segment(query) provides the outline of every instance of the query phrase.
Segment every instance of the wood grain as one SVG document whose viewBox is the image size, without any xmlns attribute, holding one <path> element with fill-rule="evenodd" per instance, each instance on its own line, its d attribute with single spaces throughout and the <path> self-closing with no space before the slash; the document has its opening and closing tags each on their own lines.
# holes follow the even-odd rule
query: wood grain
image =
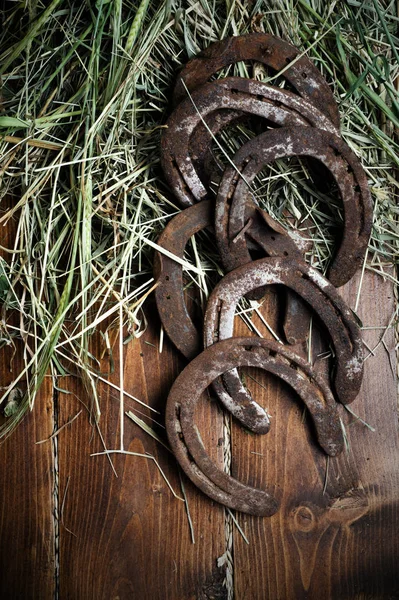
<svg viewBox="0 0 399 600">
<path fill-rule="evenodd" d="M 375 433 L 341 409 L 351 449 L 338 458 L 330 459 L 325 494 L 326 458 L 313 441 L 313 433 L 307 421 L 303 422 L 303 411 L 287 388 L 259 373 L 255 376 L 267 389 L 257 386 L 256 393 L 273 416 L 272 429 L 268 436 L 257 437 L 245 435 L 238 427 L 233 426 L 233 474 L 243 480 L 271 489 L 281 501 L 280 511 L 270 519 L 259 519 L 239 515 L 239 521 L 250 541 L 249 547 L 236 532 L 234 542 L 235 593 L 239 599 L 357 599 L 398 598 L 399 594 L 396 567 L 398 557 L 399 493 L 399 468 L 397 414 L 397 384 L 390 360 L 395 364 L 394 333 L 392 328 L 384 338 L 391 357 L 382 344 L 366 362 L 364 382 L 360 394 L 351 407 L 359 416 L 375 428 Z M 365 326 L 387 326 L 395 308 L 392 285 L 375 276 L 366 274 L 358 312 Z M 353 307 L 359 279 L 355 278 L 342 292 L 345 298 Z M 373 348 L 382 334 L 381 330 L 366 330 L 364 340 Z"/>
<path fill-rule="evenodd" d="M 185 479 L 185 485 L 195 536 L 195 544 L 191 543 L 184 503 L 174 498 L 153 461 L 141 457 L 117 455 L 111 456 L 119 477 L 115 477 L 105 456 L 90 457 L 90 453 L 102 451 L 101 442 L 86 415 L 82 415 L 59 436 L 60 486 L 65 489 L 67 478 L 69 483 L 62 520 L 71 533 L 62 526 L 60 549 L 60 598 L 99 599 L 164 599 L 225 598 L 224 569 L 217 569 L 217 560 L 225 551 L 224 526 L 224 510 L 201 494 Z M 180 367 L 176 353 L 166 345 L 161 355 L 158 351 L 158 335 L 152 328 L 144 337 L 131 343 L 124 358 L 124 386 L 127 391 L 162 412 L 168 391 Z M 178 473 L 174 459 L 167 451 L 132 422 L 125 422 L 125 449 L 131 452 L 149 453 L 155 457 L 176 492 L 181 495 Z M 101 428 L 108 448 L 119 448 L 119 394 L 103 384 L 101 388 L 103 414 Z M 224 453 L 219 441 L 223 436 L 221 412 L 217 406 L 205 402 L 201 417 L 201 431 L 215 459 L 222 463 Z M 79 405 L 73 397 L 65 395 L 60 403 L 60 418 L 64 422 L 79 411 Z M 115 352 L 115 374 L 109 379 L 118 385 L 119 357 Z M 79 397 L 85 397 L 78 383 L 70 382 L 68 386 Z M 141 408 L 127 399 L 125 409 Z"/>
<path fill-rule="evenodd" d="M 53 432 L 53 414 L 51 384 L 46 380 L 37 400 L 34 411 L 25 418 L 11 437 L 4 442 L 0 449 L 2 460 L 2 468 L 0 472 L 0 527 L 1 537 L 0 560 L 0 597 L 9 600 L 34 600 L 38 599 L 53 600 L 56 583 L 55 554 L 54 473 L 53 446 L 51 441 L 39 445 L 35 442 L 48 438 Z M 14 376 L 9 370 L 10 352 L 0 352 L 0 367 L 3 378 L 3 385 L 11 383 Z M 21 365 L 17 360 L 14 365 L 14 372 L 18 373 Z"/>
</svg>

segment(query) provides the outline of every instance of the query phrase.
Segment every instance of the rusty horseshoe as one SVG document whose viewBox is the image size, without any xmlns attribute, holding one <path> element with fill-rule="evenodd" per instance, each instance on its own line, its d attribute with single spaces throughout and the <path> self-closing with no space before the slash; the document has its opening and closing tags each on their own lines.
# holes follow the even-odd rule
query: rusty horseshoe
<svg viewBox="0 0 399 600">
<path fill-rule="evenodd" d="M 225 372 L 237 366 L 257 367 L 271 373 L 284 381 L 294 389 L 310 411 L 316 430 L 319 443 L 328 455 L 335 456 L 343 450 L 343 436 L 335 402 L 324 380 L 315 373 L 310 365 L 290 351 L 275 342 L 257 338 L 235 338 L 219 342 L 208 348 L 191 362 L 179 376 L 173 385 L 168 397 L 166 409 L 166 427 L 170 446 L 182 468 L 195 485 L 211 498 L 231 508 L 247 513 L 259 516 L 270 516 L 278 510 L 277 500 L 268 492 L 245 485 L 221 470 L 211 459 L 206 451 L 199 431 L 194 422 L 195 407 L 201 395 L 211 383 Z"/>
<path fill-rule="evenodd" d="M 164 328 L 169 338 L 185 357 L 190 360 L 199 354 L 203 349 L 202 339 L 188 312 L 184 297 L 184 290 L 182 266 L 171 257 L 157 251 L 154 257 L 154 278 L 159 284 L 155 290 L 155 298 L 158 312 Z M 185 247 L 190 238 L 196 233 L 212 225 L 213 215 L 212 207 L 210 202 L 202 202 L 179 213 L 170 221 L 159 237 L 157 243 L 161 248 L 165 249 L 175 257 L 183 258 Z"/>
<path fill-rule="evenodd" d="M 344 208 L 344 229 L 341 241 L 328 273 L 328 278 L 334 286 L 339 287 L 349 281 L 363 262 L 371 232 L 372 220 L 372 202 L 365 173 L 358 159 L 343 140 L 330 132 L 308 127 L 295 127 L 272 130 L 260 135 L 243 145 L 234 157 L 234 167 L 227 166 L 220 184 L 216 203 L 215 218 L 216 237 L 224 266 L 228 271 L 250 261 L 251 257 L 246 245 L 245 236 L 238 236 L 247 223 L 246 210 L 251 183 L 264 166 L 278 158 L 290 156 L 302 156 L 315 158 L 324 164 L 333 176 L 340 192 Z M 267 254 L 271 255 L 270 246 L 275 240 L 269 236 L 265 249 Z M 262 247 L 262 238 L 256 240 Z"/>
<path fill-rule="evenodd" d="M 209 346 L 218 341 L 232 337 L 235 311 L 240 298 L 250 291 L 260 286 L 275 284 L 282 284 L 292 289 L 311 306 L 326 328 L 331 338 L 335 351 L 334 387 L 337 397 L 341 403 L 348 404 L 355 399 L 359 391 L 363 374 L 363 351 L 360 330 L 351 310 L 339 295 L 334 286 L 315 269 L 298 260 L 287 258 L 264 258 L 238 268 L 226 275 L 215 287 L 208 301 L 204 324 L 204 346 Z M 220 381 L 213 383 L 217 394 L 221 386 L 238 398 L 237 385 L 242 385 L 227 372 L 223 379 L 223 387 Z M 249 394 L 243 387 L 240 394 Z"/>
<path fill-rule="evenodd" d="M 199 176 L 204 170 L 203 165 L 210 150 L 213 136 L 232 120 L 236 120 L 239 114 L 255 115 L 263 118 L 277 126 L 306 126 L 317 127 L 338 135 L 338 130 L 325 115 L 309 102 L 295 94 L 254 80 L 232 77 L 206 84 L 185 101 L 181 102 L 169 118 L 161 142 L 161 163 L 166 178 L 174 194 L 182 206 L 187 206 L 209 197 L 209 191 L 204 185 Z M 212 117 L 210 127 L 205 121 Z M 195 144 L 189 142 L 194 136 Z"/>
<path fill-rule="evenodd" d="M 245 35 L 233 37 L 212 44 L 197 56 L 188 62 L 179 74 L 174 91 L 174 100 L 175 106 L 187 97 L 187 89 L 191 92 L 202 86 L 214 75 L 223 68 L 240 61 L 253 60 L 263 64 L 277 72 L 284 70 L 283 75 L 298 93 L 328 117 L 338 129 L 340 121 L 338 110 L 332 91 L 316 66 L 305 56 L 299 56 L 299 50 L 287 42 L 270 34 L 260 33 L 252 33 Z"/>
</svg>

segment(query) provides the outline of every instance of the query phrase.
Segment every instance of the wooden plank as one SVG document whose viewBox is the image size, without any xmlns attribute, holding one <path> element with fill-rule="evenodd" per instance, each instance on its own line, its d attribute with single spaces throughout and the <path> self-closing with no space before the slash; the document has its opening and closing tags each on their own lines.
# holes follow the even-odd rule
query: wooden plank
<svg viewBox="0 0 399 600">
<path fill-rule="evenodd" d="M 39 445 L 35 442 L 48 438 L 53 433 L 54 419 L 51 380 L 46 378 L 38 396 L 32 413 L 28 414 L 11 436 L 1 445 L 2 467 L 0 474 L 0 597 L 8 600 L 19 599 L 53 599 L 56 587 L 56 568 L 55 559 L 56 537 L 55 509 L 54 446 L 51 441 Z M 10 385 L 23 368 L 23 346 L 17 343 L 15 357 L 12 349 L 5 345 L 0 351 L 0 362 L 1 384 L 3 389 Z M 16 224 L 12 219 L 6 227 L 2 227 L 2 247 L 12 247 L 15 234 Z M 12 205 L 13 200 L 6 197 L 3 201 L 4 210 Z M 0 251 L 5 260 L 10 260 L 10 255 Z"/>
<path fill-rule="evenodd" d="M 82 414 L 59 435 L 59 462 L 61 497 L 69 481 L 62 517 L 63 525 L 60 532 L 60 598 L 108 599 L 170 599 L 225 598 L 224 568 L 217 568 L 217 559 L 226 552 L 224 510 L 201 494 L 185 479 L 185 484 L 195 535 L 195 544 L 191 543 L 184 503 L 174 498 L 153 461 L 140 457 L 117 455 L 112 457 L 118 476 L 114 476 L 106 456 L 90 457 L 91 453 L 102 451 L 101 443 L 86 415 Z M 181 365 L 175 352 L 166 343 L 161 356 L 158 351 L 158 328 L 154 311 L 146 316 L 153 325 L 143 337 L 128 346 L 124 359 L 124 386 L 127 391 L 162 412 L 169 389 Z M 133 452 L 150 453 L 156 458 L 174 489 L 181 495 L 175 460 L 167 451 L 132 422 L 125 422 L 125 449 Z M 119 393 L 104 384 L 101 388 L 103 416 L 100 424 L 108 448 L 119 448 Z M 222 464 L 224 452 L 219 441 L 223 434 L 222 416 L 218 407 L 206 401 L 200 416 L 201 432 L 213 457 Z M 76 397 L 84 399 L 82 389 L 75 380 L 61 383 L 77 396 L 63 396 L 60 402 L 60 423 L 66 422 L 81 409 Z M 118 385 L 119 359 L 115 344 L 115 372 L 109 379 Z M 126 398 L 126 409 L 143 408 Z"/>
<path fill-rule="evenodd" d="M 233 425 L 233 472 L 235 476 L 254 485 L 268 487 L 282 503 L 279 512 L 270 519 L 237 516 L 250 541 L 249 547 L 238 534 L 234 534 L 234 572 L 236 598 L 253 600 L 318 598 L 329 599 L 371 599 L 399 597 L 399 586 L 396 573 L 399 554 L 397 530 L 399 522 L 399 467 L 397 415 L 397 381 L 390 364 L 395 365 L 394 330 L 390 329 L 384 338 L 391 357 L 382 344 L 366 362 L 364 381 L 360 395 L 350 407 L 363 419 L 376 428 L 374 433 L 341 409 L 351 449 L 338 458 L 330 459 L 325 494 L 326 458 L 313 441 L 313 433 L 302 417 L 302 408 L 287 388 L 257 372 L 255 377 L 266 389 L 256 386 L 256 395 L 273 415 L 272 428 L 267 436 L 250 436 Z M 392 284 L 374 275 L 366 273 L 358 312 L 365 326 L 386 326 L 390 322 L 395 306 Z M 358 276 L 342 292 L 349 305 L 354 306 L 359 280 Z M 363 333 L 365 341 L 373 348 L 382 334 L 382 330 L 368 330 Z M 276 308 L 270 300 L 267 314 L 271 320 Z"/>
<path fill-rule="evenodd" d="M 46 381 L 37 399 L 33 412 L 26 417 L 11 436 L 1 447 L 2 463 L 0 474 L 0 531 L 1 539 L 0 562 L 0 598 L 34 600 L 38 599 L 49 600 L 54 598 L 56 582 L 55 556 L 54 487 L 54 473 L 53 446 L 51 441 L 39 445 L 35 442 L 48 438 L 53 433 L 53 414 L 50 382 Z M 9 370 L 10 353 L 2 351 L 0 355 L 0 369 L 3 385 L 11 382 L 21 367 L 21 362 L 16 359 L 12 375 Z"/>
</svg>

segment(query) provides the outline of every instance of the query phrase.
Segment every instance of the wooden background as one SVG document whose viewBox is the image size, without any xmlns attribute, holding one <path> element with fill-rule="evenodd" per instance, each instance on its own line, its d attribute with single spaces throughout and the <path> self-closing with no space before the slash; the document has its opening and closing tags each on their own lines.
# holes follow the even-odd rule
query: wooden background
<svg viewBox="0 0 399 600">
<path fill-rule="evenodd" d="M 0 597 L 7 599 L 140 600 L 200 600 L 232 598 L 249 600 L 352 599 L 358 600 L 399 598 L 398 566 L 399 482 L 397 389 L 394 328 L 389 329 L 373 354 L 366 361 L 362 392 L 350 408 L 375 428 L 375 433 L 342 409 L 351 450 L 330 461 L 326 482 L 326 457 L 313 441 L 313 433 L 300 405 L 284 386 L 257 371 L 247 382 L 273 417 L 271 432 L 266 436 L 253 436 L 232 423 L 230 437 L 226 432 L 222 414 L 215 402 L 204 401 L 198 419 L 200 430 L 213 457 L 223 465 L 224 448 L 223 435 L 231 440 L 231 470 L 238 479 L 273 490 L 282 506 L 272 518 L 256 518 L 236 513 L 236 518 L 247 539 L 247 543 L 225 510 L 202 495 L 184 478 L 195 540 L 192 544 L 185 505 L 173 496 L 152 459 L 113 454 L 116 478 L 106 456 L 90 456 L 104 448 L 85 410 L 52 441 L 36 445 L 76 415 L 87 398 L 78 379 L 60 379 L 59 386 L 73 393 L 67 394 L 54 391 L 48 378 L 35 408 L 9 440 L 1 446 L 0 505 L 1 556 L 0 561 Z M 124 355 L 125 390 L 162 412 L 171 385 L 183 362 L 166 341 L 161 355 L 158 350 L 159 325 L 151 300 L 146 311 L 151 325 L 143 337 L 129 344 Z M 358 313 L 365 327 L 364 339 L 371 348 L 377 345 L 396 308 L 392 284 L 366 271 Z M 131 421 L 125 420 L 125 450 L 154 455 L 176 492 L 181 495 L 178 471 L 172 455 Z M 119 392 L 101 383 L 102 419 L 100 425 L 108 448 L 119 447 Z M 8 384 L 19 368 L 17 360 L 9 373 L 9 352 L 3 352 L 1 359 L 3 386 Z M 360 277 L 355 278 L 341 293 L 353 307 Z M 277 297 L 271 292 L 263 309 L 272 321 Z M 118 385 L 119 359 L 116 346 L 114 383 Z M 126 397 L 126 410 L 139 406 Z M 237 331 L 248 334 L 244 324 Z"/>
</svg>

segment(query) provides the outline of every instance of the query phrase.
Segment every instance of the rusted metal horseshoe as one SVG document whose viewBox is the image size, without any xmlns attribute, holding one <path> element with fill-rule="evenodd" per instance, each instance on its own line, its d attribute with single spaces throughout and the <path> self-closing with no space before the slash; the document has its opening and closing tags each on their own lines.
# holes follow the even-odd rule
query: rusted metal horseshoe
<svg viewBox="0 0 399 600">
<path fill-rule="evenodd" d="M 317 127 L 333 133 L 339 132 L 326 116 L 306 100 L 290 92 L 253 80 L 233 77 L 208 83 L 179 105 L 168 119 L 167 128 L 162 136 L 161 149 L 161 162 L 165 176 L 172 190 L 182 206 L 188 206 L 200 200 L 207 199 L 209 190 L 204 186 L 195 167 L 204 163 L 212 142 L 212 137 L 230 122 L 229 116 L 220 116 L 220 111 L 226 112 L 232 111 L 230 120 L 236 120 L 240 114 L 257 115 L 278 126 L 293 126 L 297 125 Z M 204 126 L 202 119 L 206 119 L 213 117 L 208 127 Z M 195 133 L 195 146 L 189 142 Z"/>
<path fill-rule="evenodd" d="M 265 258 L 253 262 L 228 273 L 217 285 L 209 298 L 204 323 L 204 346 L 209 346 L 218 341 L 232 337 L 235 311 L 240 298 L 256 287 L 273 284 L 282 284 L 292 289 L 311 306 L 326 328 L 330 335 L 335 351 L 335 361 L 334 384 L 336 395 L 341 403 L 348 404 L 355 399 L 359 391 L 363 374 L 363 351 L 360 330 L 351 310 L 341 298 L 334 287 L 317 271 L 303 262 L 288 258 Z M 224 387 L 236 398 L 237 377 L 232 378 L 230 373 L 226 373 L 223 379 Z M 214 383 L 216 393 L 221 385 L 220 381 Z M 249 394 L 243 387 L 242 393 Z"/>
<path fill-rule="evenodd" d="M 344 229 L 341 241 L 328 273 L 328 277 L 334 286 L 339 287 L 349 281 L 363 262 L 371 231 L 372 221 L 372 203 L 365 173 L 359 161 L 343 140 L 332 133 L 309 127 L 295 127 L 272 130 L 258 136 L 241 147 L 234 158 L 235 168 L 228 166 L 220 183 L 215 212 L 215 225 L 216 237 L 224 266 L 228 271 L 250 261 L 251 257 L 246 245 L 245 236 L 238 236 L 247 223 L 246 210 L 251 183 L 264 166 L 281 157 L 302 156 L 315 158 L 325 165 L 333 176 L 340 192 L 344 208 Z M 273 236 L 266 239 L 264 248 L 267 254 L 271 255 L 270 246 Z M 262 246 L 260 237 L 257 241 Z"/>
<path fill-rule="evenodd" d="M 278 510 L 278 503 L 269 492 L 245 485 L 221 470 L 210 458 L 205 449 L 199 431 L 194 422 L 195 407 L 201 395 L 211 383 L 225 372 L 239 366 L 258 367 L 280 378 L 293 388 L 304 402 L 312 415 L 319 443 L 329 455 L 335 456 L 343 450 L 343 437 L 335 402 L 326 384 L 313 370 L 310 365 L 277 343 L 259 338 L 234 338 L 214 344 L 193 360 L 178 377 L 169 393 L 166 409 L 166 427 L 170 446 L 182 468 L 193 483 L 211 498 L 231 508 L 247 513 L 259 516 L 270 516 Z"/>
<path fill-rule="evenodd" d="M 157 251 L 154 262 L 154 277 L 159 284 L 155 291 L 155 296 L 158 312 L 167 335 L 184 356 L 190 360 L 199 354 L 203 349 L 202 336 L 197 330 L 188 312 L 183 293 L 183 279 L 182 266 L 171 257 Z M 213 217 L 213 211 L 210 201 L 205 201 L 186 209 L 172 219 L 162 233 L 157 243 L 168 252 L 179 258 L 183 258 L 185 246 L 192 235 L 201 230 L 212 225 Z M 270 421 L 267 412 L 248 395 L 233 399 L 221 384 L 218 391 L 219 399 L 232 414 L 246 427 L 252 431 L 260 434 L 267 433 L 270 427 Z"/>
<path fill-rule="evenodd" d="M 338 127 L 340 122 L 338 109 L 331 90 L 327 83 L 315 65 L 305 56 L 300 57 L 287 69 L 287 65 L 298 57 L 299 51 L 292 45 L 270 34 L 258 33 L 253 33 L 246 35 L 228 38 L 220 42 L 214 43 L 196 57 L 189 61 L 182 70 L 178 77 L 174 92 L 174 101 L 176 105 L 187 97 L 187 89 L 191 92 L 203 85 L 214 75 L 223 68 L 240 61 L 253 60 L 261 63 L 277 71 L 285 69 L 283 75 L 300 95 L 311 103 L 323 113 Z"/>
<path fill-rule="evenodd" d="M 184 288 L 182 266 L 172 258 L 160 252 L 156 252 L 154 258 L 154 278 L 159 284 L 155 290 L 155 298 L 158 312 L 164 328 L 169 338 L 185 357 L 190 360 L 199 354 L 203 349 L 202 339 L 188 312 L 184 297 Z M 200 203 L 181 212 L 170 221 L 158 239 L 157 244 L 179 258 L 183 258 L 185 248 L 192 235 L 212 225 L 213 217 L 213 207 L 209 201 Z"/>
</svg>

